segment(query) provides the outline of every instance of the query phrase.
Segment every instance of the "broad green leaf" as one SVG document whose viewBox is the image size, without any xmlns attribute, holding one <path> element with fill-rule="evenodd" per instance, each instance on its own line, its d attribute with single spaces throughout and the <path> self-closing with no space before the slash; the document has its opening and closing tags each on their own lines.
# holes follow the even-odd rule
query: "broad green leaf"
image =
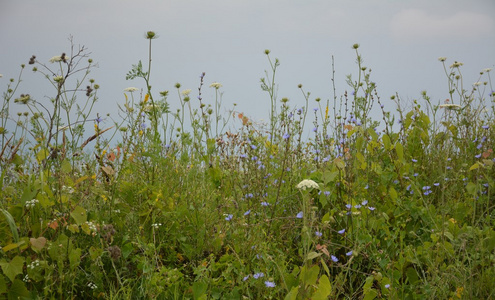
<svg viewBox="0 0 495 300">
<path fill-rule="evenodd" d="M 368 293 L 366 293 L 364 298 L 362 299 L 365 300 L 371 300 L 376 298 L 378 294 L 377 291 L 372 289 L 373 290 L 368 291 Z"/>
<path fill-rule="evenodd" d="M 480 166 L 480 165 L 477 161 L 476 163 L 472 165 L 469 169 L 469 171 L 471 171 L 479 168 Z"/>
<path fill-rule="evenodd" d="M 36 158 L 38 162 L 39 163 L 40 163 L 44 160 L 49 156 L 49 152 L 47 148 L 43 148 L 36 154 Z"/>
<path fill-rule="evenodd" d="M 12 284 L 9 290 L 8 294 L 8 298 L 11 299 L 31 299 L 30 294 L 25 285 L 23 281 L 16 279 Z"/>
<path fill-rule="evenodd" d="M 293 287 L 289 293 L 288 293 L 284 299 L 285 300 L 297 300 L 298 293 L 299 289 L 299 286 L 294 286 L 296 287 Z"/>
<path fill-rule="evenodd" d="M 308 269 L 305 267 L 302 268 L 300 277 L 302 280 L 305 286 L 311 286 L 315 284 L 317 280 L 320 269 L 319 268 L 317 265 L 314 265 L 314 266 L 309 269 Z"/>
<path fill-rule="evenodd" d="M 391 148 L 391 144 L 390 137 L 386 134 L 385 133 L 382 137 L 382 141 L 386 150 L 390 150 Z"/>
<path fill-rule="evenodd" d="M 77 206 L 71 213 L 71 215 L 74 219 L 76 223 L 76 224 L 80 225 L 86 222 L 87 220 L 87 215 L 86 211 L 83 207 L 79 206 Z"/>
<path fill-rule="evenodd" d="M 12 283 L 18 274 L 22 274 L 25 258 L 20 256 L 17 256 L 9 262 L 4 261 L 0 261 L 0 265 L 2 269 L 4 274 L 9 278 Z"/>
<path fill-rule="evenodd" d="M 327 299 L 331 292 L 331 284 L 327 276 L 325 275 L 324 275 L 320 277 L 317 291 L 313 294 L 312 299 L 313 300 L 323 300 Z"/>
<path fill-rule="evenodd" d="M 393 188 L 395 187 L 390 187 L 389 192 L 389 194 L 392 200 L 396 201 L 398 197 L 398 195 L 395 189 Z"/>
<path fill-rule="evenodd" d="M 195 299 L 206 299 L 206 294 L 205 294 L 207 290 L 208 284 L 204 282 L 201 282 L 197 281 L 196 283 L 195 281 L 192 287 L 194 300 Z"/>
<path fill-rule="evenodd" d="M 69 254 L 69 261 L 71 269 L 74 270 L 80 263 L 81 262 L 80 259 L 82 251 L 80 248 L 74 248 L 76 249 L 72 249 L 72 250 Z"/>
<path fill-rule="evenodd" d="M 404 159 L 403 148 L 402 144 L 398 143 L 395 145 L 395 149 L 398 157 L 400 161 L 403 161 Z"/>
<path fill-rule="evenodd" d="M 329 183 L 329 182 L 333 182 L 338 175 L 339 175 L 339 171 L 330 171 L 328 170 L 323 173 L 322 178 L 325 185 Z"/>
<path fill-rule="evenodd" d="M 477 185 L 475 183 L 471 182 L 470 182 L 466 185 L 466 189 L 469 194 L 474 195 L 477 193 Z"/>
<path fill-rule="evenodd" d="M 0 294 L 8 292 L 7 291 L 7 286 L 4 276 L 0 276 Z"/>
</svg>

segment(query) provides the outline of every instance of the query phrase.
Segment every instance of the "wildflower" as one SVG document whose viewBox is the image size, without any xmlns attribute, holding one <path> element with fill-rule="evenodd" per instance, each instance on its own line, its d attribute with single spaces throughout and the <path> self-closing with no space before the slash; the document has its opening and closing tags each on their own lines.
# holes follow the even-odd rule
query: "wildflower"
<svg viewBox="0 0 495 300">
<path fill-rule="evenodd" d="M 439 57 L 438 60 L 442 62 L 443 62 L 448 58 L 444 57 Z"/>
<path fill-rule="evenodd" d="M 276 286 L 277 285 L 273 282 L 269 281 L 266 281 L 264 282 L 266 287 L 268 287 L 272 288 Z"/>
<path fill-rule="evenodd" d="M 491 68 L 486 68 L 482 70 L 482 71 L 487 73 L 491 71 L 493 69 Z"/>
<path fill-rule="evenodd" d="M 264 206 L 270 206 L 268 205 L 270 204 L 265 201 L 261 202 L 261 205 Z"/>
<path fill-rule="evenodd" d="M 124 91 L 125 92 L 131 92 L 131 93 L 139 90 L 137 89 L 139 88 L 131 87 L 127 87 L 129 88 L 125 88 Z"/>
<path fill-rule="evenodd" d="M 250 275 L 248 275 L 244 277 L 243 280 L 243 281 L 247 281 L 245 280 L 249 279 Z"/>
<path fill-rule="evenodd" d="M 354 206 L 354 208 L 359 209 L 362 207 L 360 206 L 362 205 L 358 204 Z"/>
<path fill-rule="evenodd" d="M 441 183 L 435 183 L 432 185 L 437 186 L 441 185 L 439 184 Z"/>
<path fill-rule="evenodd" d="M 363 200 L 361 204 L 364 206 L 368 204 L 368 201 L 367 200 Z"/>
<path fill-rule="evenodd" d="M 330 191 L 324 191 L 324 195 L 328 197 L 330 195 Z"/>
<path fill-rule="evenodd" d="M 337 232 L 340 234 L 344 234 L 345 233 L 345 229 L 343 229 Z"/>
<path fill-rule="evenodd" d="M 366 191 L 369 187 L 369 185 L 366 185 L 364 189 L 366 189 Z"/>
<path fill-rule="evenodd" d="M 417 162 L 417 160 L 413 158 L 412 161 L 412 162 L 416 163 L 414 162 Z"/>
<path fill-rule="evenodd" d="M 317 132 L 318 128 L 317 130 L 317 127 L 314 127 L 312 131 L 315 132 Z"/>
<path fill-rule="evenodd" d="M 464 64 L 461 62 L 459 62 L 455 61 L 454 64 L 451 65 L 450 68 L 458 68 Z"/>
<path fill-rule="evenodd" d="M 53 80 L 56 82 L 61 82 L 63 80 L 63 76 L 55 76 L 54 78 L 53 76 Z"/>
<path fill-rule="evenodd" d="M 353 252 L 352 250 L 348 252 L 347 251 L 346 256 L 352 256 Z"/>
<path fill-rule="evenodd" d="M 245 216 L 249 215 L 251 211 L 252 210 L 249 210 L 245 212 L 244 215 Z"/>
<path fill-rule="evenodd" d="M 461 106 L 457 104 L 443 104 L 439 105 L 440 108 L 453 109 L 457 109 L 461 108 Z"/>
<path fill-rule="evenodd" d="M 339 261 L 338 258 L 333 255 L 331 255 L 331 260 L 334 262 L 338 262 Z"/>
<path fill-rule="evenodd" d="M 315 234 L 317 237 L 321 237 L 322 235 L 322 233 L 318 231 L 316 231 Z"/>
<path fill-rule="evenodd" d="M 222 84 L 221 84 L 217 82 L 214 82 L 210 84 L 210 87 L 212 87 L 216 89 L 220 89 L 218 88 L 222 87 Z"/>
<path fill-rule="evenodd" d="M 473 86 L 479 86 L 483 84 L 482 82 L 477 82 L 473 83 Z"/>
<path fill-rule="evenodd" d="M 50 63 L 53 63 L 67 60 L 68 58 L 69 60 L 69 57 L 65 55 L 63 57 L 59 55 L 60 56 L 54 56 L 51 58 L 49 60 Z"/>
<path fill-rule="evenodd" d="M 353 208 L 352 207 L 352 205 L 350 204 L 346 204 L 346 208 L 349 209 Z"/>
<path fill-rule="evenodd" d="M 301 210 L 296 216 L 296 218 L 301 219 L 303 218 L 303 213 Z"/>
<path fill-rule="evenodd" d="M 390 288 L 390 284 L 386 284 L 385 287 L 385 288 L 389 289 Z"/>
<path fill-rule="evenodd" d="M 477 155 L 475 155 L 476 158 L 480 158 L 481 157 L 481 153 Z"/>
<path fill-rule="evenodd" d="M 307 188 L 312 189 L 312 188 L 316 189 L 320 189 L 319 188 L 318 184 L 314 181 L 309 179 L 305 179 L 300 182 L 300 183 L 296 185 L 296 188 L 302 190 L 306 190 Z"/>
<path fill-rule="evenodd" d="M 377 208 L 373 207 L 368 206 L 368 209 L 371 211 L 373 211 Z"/>
<path fill-rule="evenodd" d="M 225 218 L 226 221 L 230 221 L 233 217 L 233 215 L 232 214 L 228 214 Z"/>
<path fill-rule="evenodd" d="M 289 140 L 290 134 L 289 133 L 285 133 L 283 136 L 283 139 L 287 140 L 288 138 Z"/>
<path fill-rule="evenodd" d="M 264 273 L 260 272 L 259 273 L 255 273 L 253 276 L 254 279 L 258 279 L 259 278 L 264 277 Z"/>
</svg>

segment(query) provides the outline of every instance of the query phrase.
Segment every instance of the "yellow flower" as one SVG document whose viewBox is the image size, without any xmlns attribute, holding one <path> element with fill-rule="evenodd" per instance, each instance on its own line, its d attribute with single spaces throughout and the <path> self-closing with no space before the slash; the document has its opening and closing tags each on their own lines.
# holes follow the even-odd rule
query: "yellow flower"
<svg viewBox="0 0 495 300">
<path fill-rule="evenodd" d="M 325 121 L 328 117 L 328 106 L 326 106 L 325 115 Z"/>
<path fill-rule="evenodd" d="M 147 102 L 149 99 L 149 94 L 146 94 L 144 99 L 144 103 L 148 103 Z"/>
</svg>

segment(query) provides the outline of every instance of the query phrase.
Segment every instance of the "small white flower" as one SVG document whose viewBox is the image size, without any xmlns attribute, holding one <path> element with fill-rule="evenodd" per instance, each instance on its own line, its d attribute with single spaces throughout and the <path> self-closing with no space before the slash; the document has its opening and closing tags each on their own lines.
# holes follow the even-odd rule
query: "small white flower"
<svg viewBox="0 0 495 300">
<path fill-rule="evenodd" d="M 3 74 L 0 74 L 0 78 L 4 77 L 3 76 Z"/>
<path fill-rule="evenodd" d="M 461 108 L 461 106 L 457 104 L 443 104 L 438 107 L 442 108 L 451 109 L 456 109 Z"/>
<path fill-rule="evenodd" d="M 56 82 L 59 82 L 63 80 L 63 76 L 56 76 L 54 78 L 53 76 L 53 80 Z"/>
<path fill-rule="evenodd" d="M 472 84 L 475 86 L 479 86 L 483 84 L 482 82 L 476 82 Z"/>
<path fill-rule="evenodd" d="M 297 189 L 306 190 L 307 188 L 310 189 L 312 188 L 319 189 L 319 185 L 314 181 L 309 179 L 303 179 L 296 187 Z"/>
<path fill-rule="evenodd" d="M 214 88 L 218 89 L 223 86 L 221 85 L 223 84 L 221 84 L 217 82 L 212 82 L 214 83 L 210 84 L 210 87 L 214 87 Z"/>
<path fill-rule="evenodd" d="M 444 57 L 439 57 L 438 60 L 442 62 L 443 62 L 448 58 Z"/>
<path fill-rule="evenodd" d="M 135 91 L 138 91 L 138 88 L 132 87 L 127 87 L 129 88 L 125 88 L 124 91 L 127 92 L 131 92 L 131 93 Z"/>
<path fill-rule="evenodd" d="M 184 90 L 180 93 L 184 96 L 188 96 L 190 94 L 191 90 L 192 89 L 186 89 Z"/>
<path fill-rule="evenodd" d="M 49 62 L 53 63 L 62 61 L 62 57 L 59 55 L 57 56 L 53 56 L 50 60 L 49 58 Z M 66 60 L 71 59 L 67 56 L 65 56 L 64 59 Z"/>
<path fill-rule="evenodd" d="M 491 71 L 493 69 L 491 68 L 486 68 L 482 70 L 483 72 L 487 73 Z"/>
<path fill-rule="evenodd" d="M 455 61 L 454 64 L 451 65 L 450 68 L 457 68 L 461 66 L 463 66 L 463 64 L 464 63 Z"/>
</svg>

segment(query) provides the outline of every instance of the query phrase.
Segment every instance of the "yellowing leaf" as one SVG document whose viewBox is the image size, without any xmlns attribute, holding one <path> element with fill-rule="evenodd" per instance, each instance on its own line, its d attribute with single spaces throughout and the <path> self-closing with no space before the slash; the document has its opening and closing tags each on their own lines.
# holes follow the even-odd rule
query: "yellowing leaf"
<svg viewBox="0 0 495 300">
<path fill-rule="evenodd" d="M 38 238 L 30 238 L 30 242 L 33 249 L 36 250 L 42 250 L 45 246 L 47 241 L 45 237 L 40 237 Z"/>
</svg>

